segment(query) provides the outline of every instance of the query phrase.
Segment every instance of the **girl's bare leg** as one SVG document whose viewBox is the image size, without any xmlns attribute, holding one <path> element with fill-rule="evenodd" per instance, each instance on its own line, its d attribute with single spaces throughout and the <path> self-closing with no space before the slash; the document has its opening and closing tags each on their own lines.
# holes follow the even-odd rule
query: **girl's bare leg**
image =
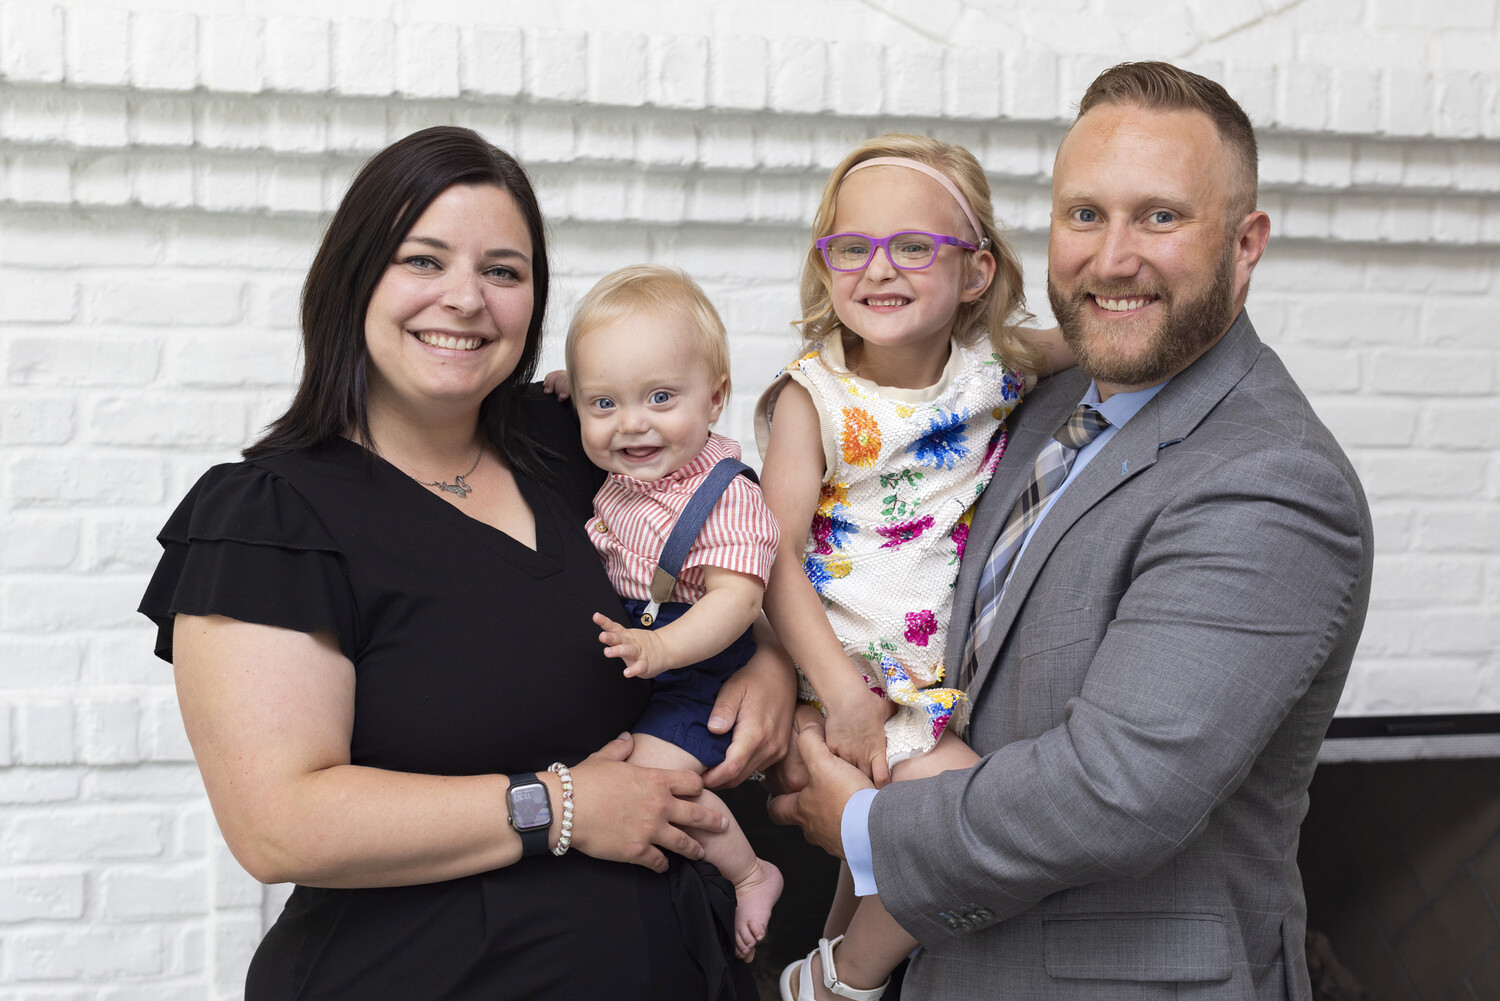
<svg viewBox="0 0 1500 1001">
<path fill-rule="evenodd" d="M 714 864 L 736 888 L 735 936 L 737 957 L 747 963 L 753 959 L 756 945 L 763 939 L 772 909 L 783 889 L 783 877 L 776 866 L 757 857 L 732 813 L 714 793 L 704 790 L 698 798 L 699 802 L 713 807 L 730 817 L 730 827 L 724 832 L 694 830 L 693 835 L 704 847 L 706 860 Z M 671 743 L 650 735 L 634 734 L 635 749 L 627 761 L 643 766 L 704 772 L 704 766 L 693 755 Z"/>
<path fill-rule="evenodd" d="M 855 913 L 859 900 L 854 891 L 854 881 L 847 862 L 841 861 L 836 889 L 823 931 L 824 938 L 832 939 L 846 932 Z"/>
</svg>

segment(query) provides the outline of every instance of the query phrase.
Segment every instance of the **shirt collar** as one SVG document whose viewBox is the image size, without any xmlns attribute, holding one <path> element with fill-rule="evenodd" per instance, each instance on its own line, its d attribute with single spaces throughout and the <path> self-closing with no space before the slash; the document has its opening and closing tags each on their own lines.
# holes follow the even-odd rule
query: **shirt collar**
<svg viewBox="0 0 1500 1001">
<path fill-rule="evenodd" d="M 1172 380 L 1168 379 L 1158 384 L 1139 391 L 1116 393 L 1108 400 L 1101 403 L 1097 383 L 1091 381 L 1087 391 L 1080 403 L 1094 407 L 1116 428 L 1122 427 L 1132 418 Z"/>
</svg>

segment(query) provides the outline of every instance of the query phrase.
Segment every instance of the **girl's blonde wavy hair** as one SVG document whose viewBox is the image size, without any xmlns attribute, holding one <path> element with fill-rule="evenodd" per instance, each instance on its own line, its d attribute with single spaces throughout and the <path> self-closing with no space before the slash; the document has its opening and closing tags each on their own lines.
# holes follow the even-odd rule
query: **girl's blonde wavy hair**
<svg viewBox="0 0 1500 1001">
<path fill-rule="evenodd" d="M 1018 258 L 994 221 L 990 186 L 976 158 L 964 147 L 921 135 L 892 132 L 869 140 L 856 147 L 830 174 L 813 221 L 812 241 L 832 233 L 839 187 L 850 169 L 860 162 L 880 157 L 905 157 L 927 164 L 947 176 L 966 197 L 990 242 L 988 249 L 996 261 L 996 274 L 988 289 L 976 301 L 959 304 L 953 327 L 955 339 L 969 346 L 987 337 L 994 352 L 1012 369 L 1037 373 L 1046 362 L 1041 351 L 1017 336 L 1015 327 L 1032 316 L 1025 308 L 1021 268 Z M 801 276 L 801 319 L 795 323 L 801 328 L 805 350 L 815 349 L 830 337 L 847 332 L 831 306 L 832 275 L 815 244 L 809 248 Z"/>
</svg>

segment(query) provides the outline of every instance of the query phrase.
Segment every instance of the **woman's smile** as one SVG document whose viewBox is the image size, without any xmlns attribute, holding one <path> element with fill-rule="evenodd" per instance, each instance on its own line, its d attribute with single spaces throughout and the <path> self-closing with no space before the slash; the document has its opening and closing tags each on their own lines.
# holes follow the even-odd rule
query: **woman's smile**
<svg viewBox="0 0 1500 1001">
<path fill-rule="evenodd" d="M 425 330 L 412 332 L 414 337 L 432 347 L 463 352 L 476 350 L 488 342 L 482 337 L 436 331 Z"/>
</svg>

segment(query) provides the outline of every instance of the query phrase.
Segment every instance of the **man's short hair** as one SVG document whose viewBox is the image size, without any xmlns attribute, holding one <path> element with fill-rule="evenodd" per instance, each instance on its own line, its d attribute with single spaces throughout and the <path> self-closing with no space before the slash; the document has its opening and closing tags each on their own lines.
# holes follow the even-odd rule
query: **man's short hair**
<svg viewBox="0 0 1500 1001">
<path fill-rule="evenodd" d="M 698 284 L 681 269 L 655 264 L 637 264 L 621 268 L 603 277 L 580 301 L 575 310 L 565 339 L 565 364 L 571 378 L 575 372 L 575 352 L 578 341 L 597 328 L 629 314 L 640 312 L 663 318 L 683 319 L 693 331 L 697 345 L 713 379 L 723 378 L 726 400 L 730 389 L 729 349 L 726 329 L 716 309 Z"/>
<path fill-rule="evenodd" d="M 1239 198 L 1231 198 L 1229 209 L 1237 218 L 1255 209 L 1258 180 L 1258 151 L 1254 129 L 1246 113 L 1221 85 L 1203 76 L 1160 61 L 1123 62 L 1108 69 L 1093 81 L 1080 102 L 1076 121 L 1098 105 L 1122 105 L 1154 110 L 1188 110 L 1202 112 L 1212 121 L 1219 137 L 1241 170 L 1243 186 Z"/>
</svg>

